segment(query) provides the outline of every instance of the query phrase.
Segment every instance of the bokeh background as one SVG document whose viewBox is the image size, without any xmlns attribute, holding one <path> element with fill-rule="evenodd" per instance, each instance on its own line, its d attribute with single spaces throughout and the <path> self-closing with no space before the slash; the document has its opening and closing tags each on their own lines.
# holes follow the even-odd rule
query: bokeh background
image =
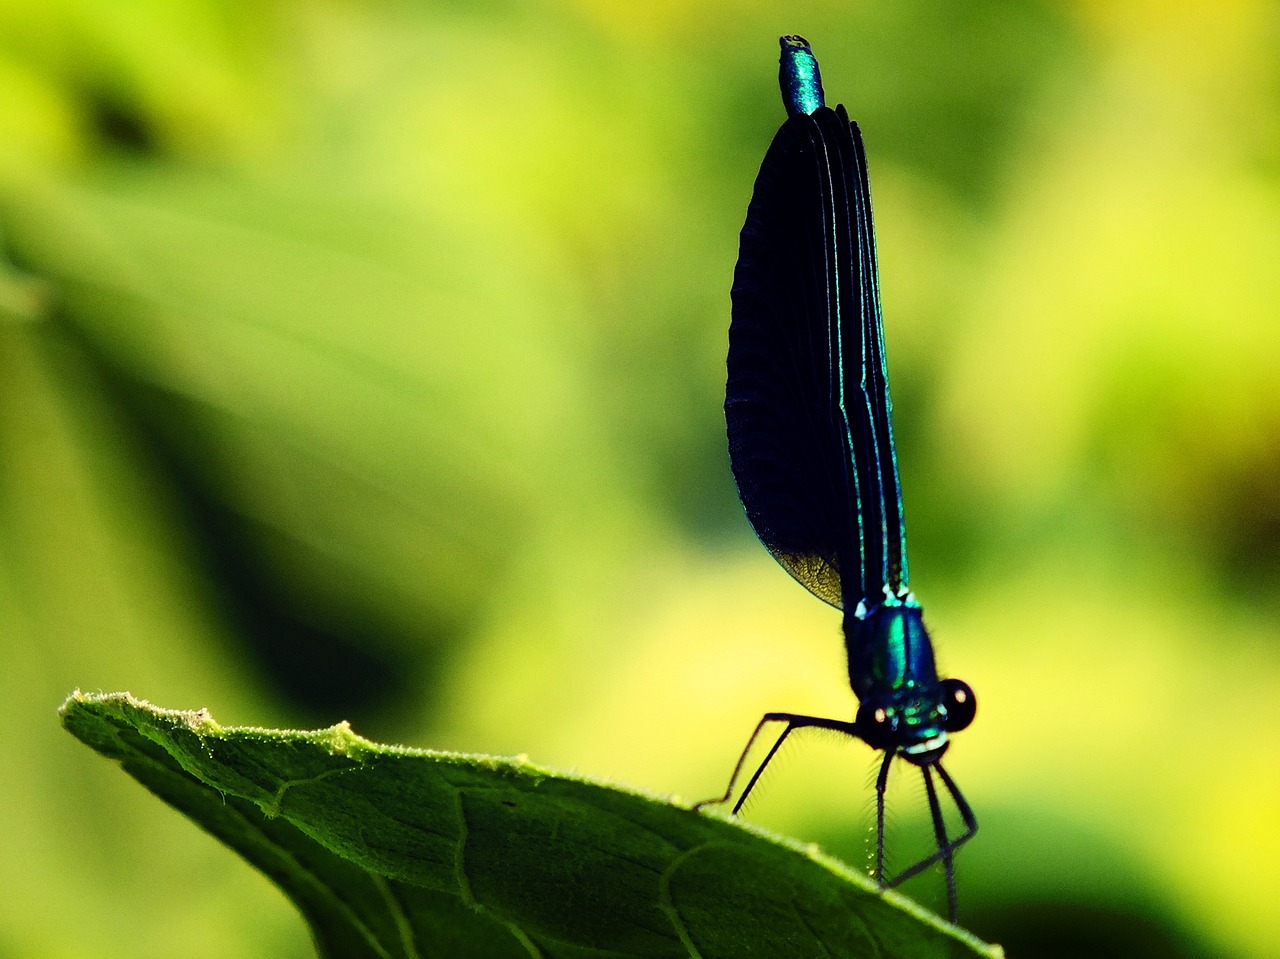
<svg viewBox="0 0 1280 959">
<path fill-rule="evenodd" d="M 512 755 L 695 800 L 717 793 L 755 720 L 769 708 L 851 717 L 838 618 L 773 564 L 742 518 L 728 469 L 721 410 L 731 271 L 756 166 L 783 115 L 776 88 L 777 35 L 803 32 L 820 56 L 830 100 L 846 102 L 868 139 L 913 570 L 946 669 L 975 686 L 981 710 L 949 760 L 983 827 L 959 860 L 962 921 L 1017 956 L 1274 957 L 1280 944 L 1280 269 L 1280 5 L 1262 0 L 871 2 L 232 0 L 3 0 L 0 4 L 0 921 L 0 957 L 308 957 L 305 926 L 270 883 L 60 729 L 55 708 L 72 688 L 127 690 L 170 708 L 208 707 L 222 723 L 315 727 L 347 718 L 366 737 Z M 865 747 L 811 736 L 788 748 L 751 818 L 865 863 L 874 757 Z M 900 862 L 926 823 L 914 780 L 891 797 Z M 935 873 L 911 888 L 936 906 L 942 882 Z"/>
</svg>

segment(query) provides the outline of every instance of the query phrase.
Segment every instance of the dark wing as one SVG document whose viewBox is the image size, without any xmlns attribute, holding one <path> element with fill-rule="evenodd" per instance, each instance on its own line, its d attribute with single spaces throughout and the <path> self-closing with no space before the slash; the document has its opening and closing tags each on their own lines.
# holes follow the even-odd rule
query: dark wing
<svg viewBox="0 0 1280 959">
<path fill-rule="evenodd" d="M 835 606 L 866 599 L 870 605 L 905 590 L 907 575 L 901 500 L 891 428 L 871 207 L 861 135 L 840 106 L 836 112 L 824 107 L 809 115 L 791 116 L 777 133 L 761 166 L 742 233 L 734 280 L 725 410 L 732 468 L 748 518 L 770 552 L 803 586 Z"/>
</svg>

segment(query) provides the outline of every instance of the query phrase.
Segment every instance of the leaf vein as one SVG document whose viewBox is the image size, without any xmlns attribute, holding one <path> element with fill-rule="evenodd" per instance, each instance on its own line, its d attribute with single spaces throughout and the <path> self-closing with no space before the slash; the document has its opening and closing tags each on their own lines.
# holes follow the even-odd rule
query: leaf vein
<svg viewBox="0 0 1280 959">
<path fill-rule="evenodd" d="M 701 954 L 694 943 L 674 902 L 671 895 L 670 881 L 675 872 L 691 857 L 711 845 L 704 842 L 690 848 L 674 858 L 659 877 L 659 907 L 668 918 L 677 936 L 691 959 L 702 959 Z"/>
</svg>

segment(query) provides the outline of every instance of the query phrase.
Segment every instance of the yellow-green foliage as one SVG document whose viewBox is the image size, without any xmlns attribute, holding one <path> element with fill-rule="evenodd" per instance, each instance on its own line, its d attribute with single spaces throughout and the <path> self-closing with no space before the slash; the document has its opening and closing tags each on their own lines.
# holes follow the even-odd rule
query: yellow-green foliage
<svg viewBox="0 0 1280 959">
<path fill-rule="evenodd" d="M 198 959 L 309 956 L 305 928 L 268 882 L 60 732 L 54 710 L 71 689 L 120 689 L 245 725 L 326 726 L 346 718 L 362 735 L 438 748 L 512 754 L 695 799 L 718 793 L 747 731 L 765 709 L 852 716 L 835 615 L 798 588 L 751 537 L 728 475 L 721 412 L 730 277 L 751 180 L 782 114 L 776 91 L 776 36 L 803 32 L 820 55 L 828 93 L 862 123 L 868 146 L 913 577 L 946 670 L 972 683 L 981 710 L 948 757 L 983 826 L 958 859 L 961 914 L 987 940 L 1011 936 L 999 917 L 1029 901 L 1155 916 L 1217 954 L 1269 957 L 1280 938 L 1280 747 L 1270 719 L 1280 686 L 1280 111 L 1274 2 L 1004 4 L 473 2 L 11 0 L 0 5 L 0 721 L 7 758 L 0 772 L 0 954 L 25 959 L 93 954 Z M 752 816 L 861 864 L 871 753 L 816 741 L 791 747 Z M 923 821 L 910 790 L 891 803 L 903 834 Z"/>
</svg>

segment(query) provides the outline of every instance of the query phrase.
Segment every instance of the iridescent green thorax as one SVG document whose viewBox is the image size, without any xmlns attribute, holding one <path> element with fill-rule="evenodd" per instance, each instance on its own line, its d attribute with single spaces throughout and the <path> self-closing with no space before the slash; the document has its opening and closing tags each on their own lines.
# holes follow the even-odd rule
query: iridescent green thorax
<svg viewBox="0 0 1280 959">
<path fill-rule="evenodd" d="M 784 103 L 789 116 L 810 115 L 825 104 L 818 63 L 807 41 L 800 36 L 785 36 L 780 38 L 781 50 L 779 77 Z"/>
<path fill-rule="evenodd" d="M 854 690 L 860 699 L 870 694 L 894 692 L 937 683 L 937 676 L 931 642 L 925 627 L 921 607 L 913 601 L 906 603 L 900 602 L 881 604 L 860 617 L 855 613 L 846 616 L 845 627 Z"/>
</svg>

